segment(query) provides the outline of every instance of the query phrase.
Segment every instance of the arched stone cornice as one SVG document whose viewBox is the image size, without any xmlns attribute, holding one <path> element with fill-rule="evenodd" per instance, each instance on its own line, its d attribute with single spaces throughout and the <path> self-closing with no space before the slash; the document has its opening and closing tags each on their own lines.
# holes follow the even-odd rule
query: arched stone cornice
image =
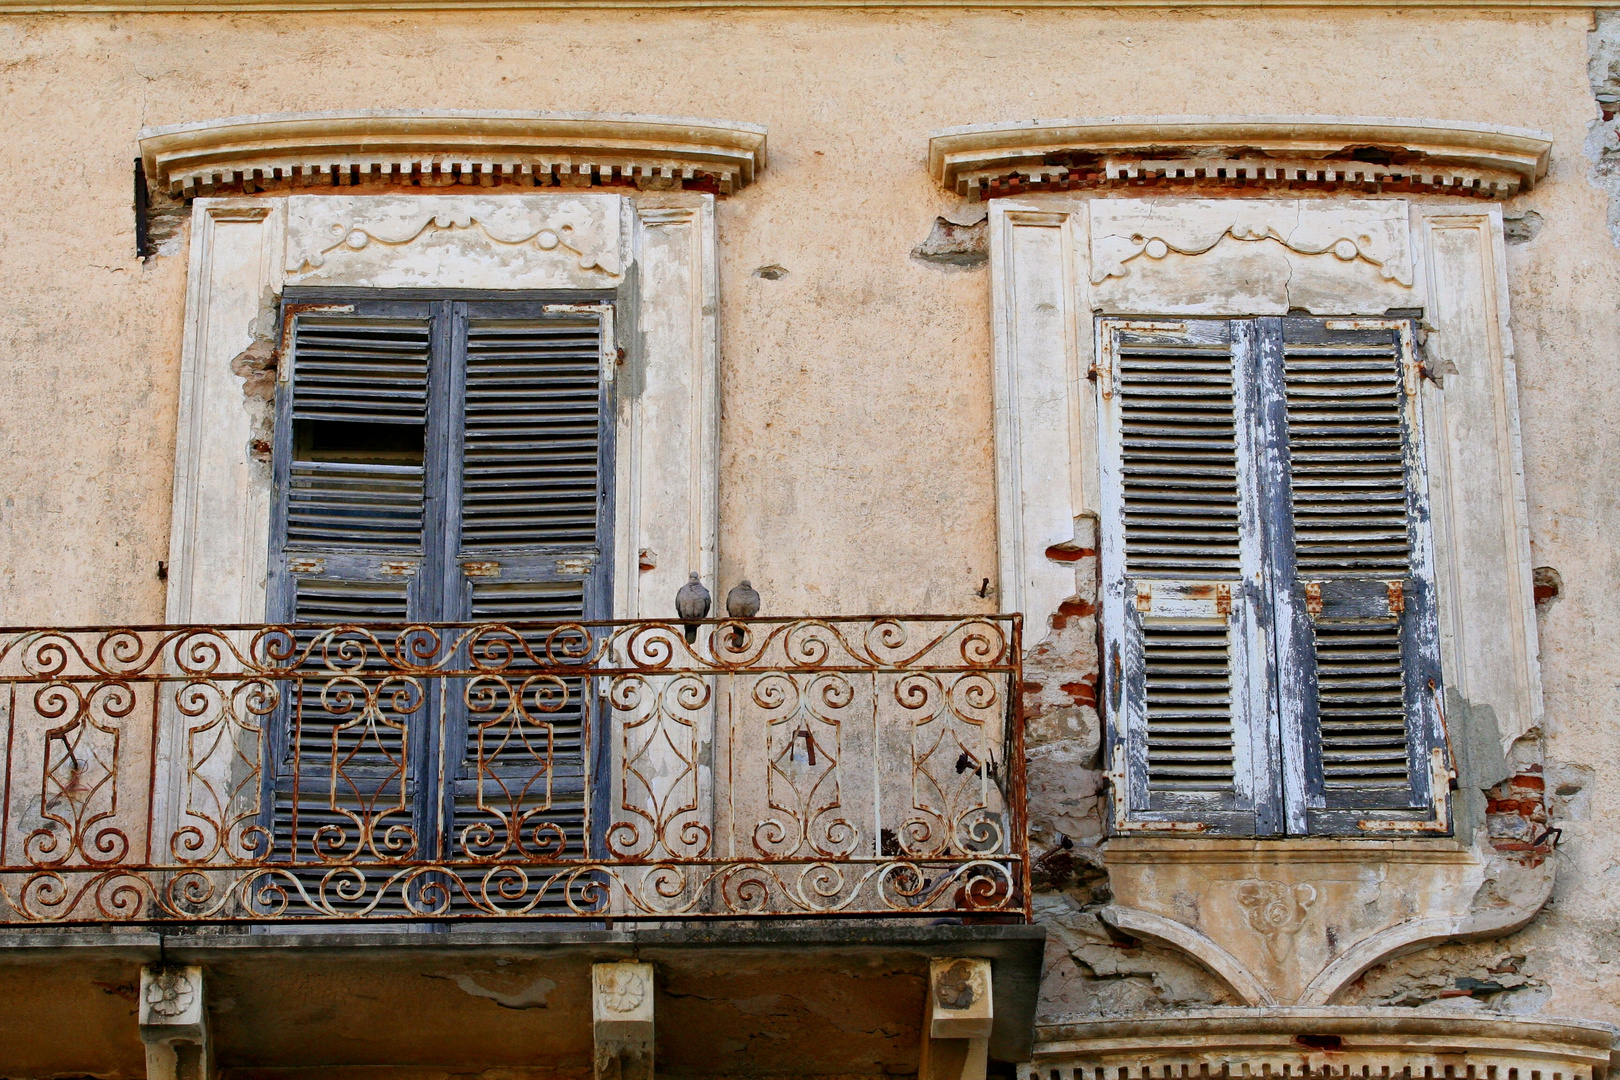
<svg viewBox="0 0 1620 1080">
<path fill-rule="evenodd" d="M 367 110 L 243 116 L 144 129 L 138 137 L 143 168 L 151 187 L 177 198 L 228 193 L 382 185 L 439 189 L 455 187 L 580 187 L 626 185 L 655 190 L 698 189 L 729 195 L 750 183 L 766 161 L 766 128 L 750 123 L 635 115 L 451 110 Z"/>
<path fill-rule="evenodd" d="M 1439 193 L 1502 198 L 1530 190 L 1547 173 L 1551 136 L 1527 129 L 1448 121 L 1324 116 L 1167 116 L 1028 121 L 949 128 L 932 134 L 929 145 L 929 167 L 937 182 L 961 195 L 985 197 L 1034 191 L 1096 188 L 1305 189 Z"/>
</svg>

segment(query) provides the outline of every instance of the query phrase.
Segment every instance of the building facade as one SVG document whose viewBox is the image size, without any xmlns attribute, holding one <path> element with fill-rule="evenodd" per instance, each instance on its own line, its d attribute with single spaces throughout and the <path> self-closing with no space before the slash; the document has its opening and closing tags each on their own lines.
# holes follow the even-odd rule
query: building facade
<svg viewBox="0 0 1620 1080">
<path fill-rule="evenodd" d="M 1620 342 L 1620 17 L 1588 3 L 817 4 L 406 0 L 0 0 L 5 82 L 0 340 L 9 377 L 0 405 L 0 1078 L 371 1080 L 699 1077 L 1093 1080 L 1242 1076 L 1606 1080 L 1620 1010 L 1612 979 L 1616 708 L 1612 453 Z"/>
</svg>

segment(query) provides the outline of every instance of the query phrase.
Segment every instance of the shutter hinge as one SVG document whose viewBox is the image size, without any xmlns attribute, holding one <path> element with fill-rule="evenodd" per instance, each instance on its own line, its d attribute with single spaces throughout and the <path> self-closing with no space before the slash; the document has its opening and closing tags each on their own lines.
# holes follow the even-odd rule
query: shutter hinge
<svg viewBox="0 0 1620 1080">
<path fill-rule="evenodd" d="M 1405 612 L 1404 582 L 1400 580 L 1386 581 L 1387 601 L 1389 610 L 1392 615 L 1400 615 Z"/>
<path fill-rule="evenodd" d="M 287 560 L 287 569 L 290 574 L 301 576 L 318 575 L 324 573 L 326 568 L 326 559 L 317 557 L 294 557 Z"/>
<path fill-rule="evenodd" d="M 1306 582 L 1303 587 L 1306 611 L 1310 617 L 1318 617 L 1323 613 L 1322 582 Z"/>
<path fill-rule="evenodd" d="M 500 563 L 495 561 L 471 561 L 462 563 L 462 571 L 464 576 L 470 578 L 492 578 L 500 576 Z"/>
</svg>

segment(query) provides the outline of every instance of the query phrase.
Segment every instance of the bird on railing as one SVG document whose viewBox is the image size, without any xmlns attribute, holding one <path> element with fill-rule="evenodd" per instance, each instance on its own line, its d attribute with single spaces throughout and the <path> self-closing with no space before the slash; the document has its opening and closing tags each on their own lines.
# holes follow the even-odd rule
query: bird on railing
<svg viewBox="0 0 1620 1080">
<path fill-rule="evenodd" d="M 748 619 L 758 614 L 761 604 L 761 598 L 748 579 L 743 579 L 728 592 L 726 599 L 727 612 L 734 619 Z M 743 630 L 733 629 L 730 646 L 734 650 L 740 650 L 745 640 Z"/>
<path fill-rule="evenodd" d="M 709 611 L 712 601 L 711 594 L 701 582 L 698 572 L 690 572 L 688 582 L 678 590 L 675 600 L 676 611 L 681 620 L 688 620 L 685 624 L 685 637 L 689 644 L 695 643 L 699 626 L 693 620 L 702 619 Z"/>
</svg>

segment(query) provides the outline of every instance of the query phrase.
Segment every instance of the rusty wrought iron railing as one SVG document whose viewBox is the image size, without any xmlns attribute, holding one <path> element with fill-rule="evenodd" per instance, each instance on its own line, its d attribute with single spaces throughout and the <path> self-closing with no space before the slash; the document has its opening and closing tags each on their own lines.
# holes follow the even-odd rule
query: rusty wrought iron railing
<svg viewBox="0 0 1620 1080">
<path fill-rule="evenodd" d="M 337 626 L 156 627 L 0 630 L 0 698 L 4 788 L 0 808 L 0 923 L 414 920 L 460 918 L 635 919 L 836 916 L 1028 915 L 1018 617 L 916 617 L 731 621 Z"/>
</svg>

